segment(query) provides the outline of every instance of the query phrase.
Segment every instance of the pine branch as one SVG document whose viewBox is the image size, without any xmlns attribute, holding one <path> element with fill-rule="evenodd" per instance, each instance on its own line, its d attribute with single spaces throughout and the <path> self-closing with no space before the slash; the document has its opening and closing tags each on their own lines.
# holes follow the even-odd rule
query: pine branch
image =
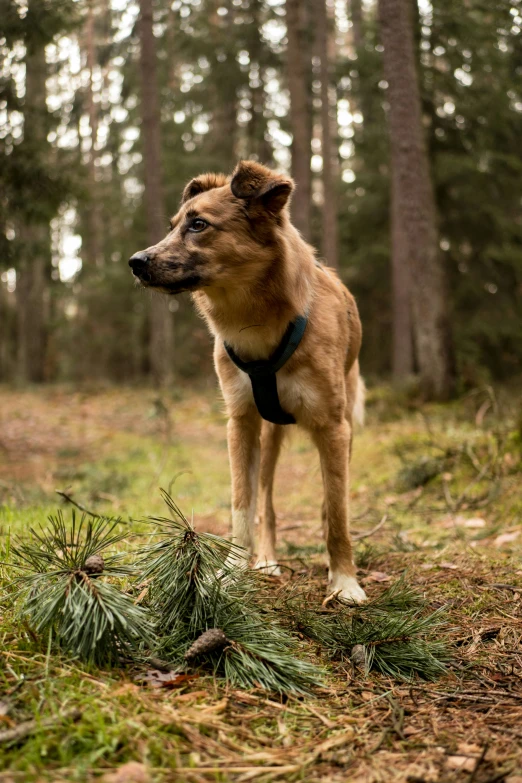
<svg viewBox="0 0 522 783">
<path fill-rule="evenodd" d="M 230 555 L 243 556 L 243 551 L 224 539 L 210 534 L 197 533 L 170 497 L 162 493 L 175 519 L 153 518 L 163 538 L 143 551 L 141 578 L 149 582 L 147 601 L 157 616 L 156 630 L 159 638 L 156 654 L 180 667 L 189 665 L 185 655 L 196 640 L 211 629 L 221 629 L 229 643 L 219 648 L 207 650 L 194 660 L 193 665 L 205 666 L 234 686 L 248 688 L 259 686 L 271 691 L 304 693 L 310 691 L 320 678 L 319 669 L 296 657 L 297 643 L 279 624 L 271 612 L 269 621 L 258 607 L 260 588 L 256 575 L 234 563 Z"/>
<path fill-rule="evenodd" d="M 24 570 L 14 580 L 16 590 L 14 596 L 19 606 L 19 613 L 36 633 L 52 636 L 62 647 L 81 659 L 101 665 L 110 664 L 133 657 L 142 646 L 153 644 L 153 628 L 146 609 L 134 604 L 131 598 L 114 583 L 105 581 L 106 577 L 120 576 L 130 573 L 130 568 L 120 565 L 121 555 L 107 555 L 105 550 L 122 540 L 126 535 L 115 532 L 119 520 L 104 518 L 87 519 L 84 514 L 79 520 L 73 509 L 69 530 L 61 512 L 49 518 L 50 528 L 30 531 L 31 540 L 12 545 L 15 566 Z"/>
<path fill-rule="evenodd" d="M 378 598 L 357 607 L 342 605 L 326 612 L 310 608 L 310 603 L 305 593 L 294 588 L 283 600 L 282 611 L 288 622 L 302 634 L 319 643 L 330 651 L 333 657 L 351 656 L 354 647 L 361 645 L 364 649 L 366 671 L 375 670 L 398 679 L 409 680 L 416 674 L 427 679 L 434 679 L 444 673 L 449 656 L 444 643 L 433 636 L 444 624 L 443 617 L 445 606 L 427 615 L 423 613 L 424 600 L 400 579 Z"/>
</svg>

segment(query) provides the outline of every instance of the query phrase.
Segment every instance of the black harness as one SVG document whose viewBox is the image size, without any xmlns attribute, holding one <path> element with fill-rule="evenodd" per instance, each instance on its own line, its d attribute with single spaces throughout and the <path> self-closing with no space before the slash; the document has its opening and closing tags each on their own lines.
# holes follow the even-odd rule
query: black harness
<svg viewBox="0 0 522 783">
<path fill-rule="evenodd" d="M 267 360 L 262 360 L 246 362 L 242 361 L 228 344 L 224 344 L 228 355 L 235 365 L 242 371 L 249 375 L 252 387 L 255 404 L 262 418 L 275 424 L 295 424 L 295 418 L 283 410 L 279 400 L 277 388 L 276 372 L 282 368 L 298 347 L 304 334 L 308 320 L 308 315 L 301 315 L 289 324 L 280 343 L 271 357 Z"/>
</svg>

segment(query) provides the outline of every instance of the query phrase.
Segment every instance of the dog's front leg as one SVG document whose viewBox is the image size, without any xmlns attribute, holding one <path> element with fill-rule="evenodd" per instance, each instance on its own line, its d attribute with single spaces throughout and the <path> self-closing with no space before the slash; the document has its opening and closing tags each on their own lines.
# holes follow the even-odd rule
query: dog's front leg
<svg viewBox="0 0 522 783">
<path fill-rule="evenodd" d="M 232 416 L 229 420 L 227 429 L 229 457 L 231 473 L 232 489 L 232 541 L 252 553 L 253 549 L 254 532 L 260 453 L 260 432 L 261 420 L 256 410 L 241 416 Z"/>
<path fill-rule="evenodd" d="M 313 434 L 320 456 L 324 487 L 324 500 L 323 513 L 325 518 L 326 538 L 330 564 L 329 578 L 331 591 L 340 591 L 340 597 L 356 602 L 364 601 L 366 596 L 356 579 L 356 573 L 349 531 L 348 516 L 348 464 L 351 429 L 347 421 L 316 430 Z"/>
</svg>

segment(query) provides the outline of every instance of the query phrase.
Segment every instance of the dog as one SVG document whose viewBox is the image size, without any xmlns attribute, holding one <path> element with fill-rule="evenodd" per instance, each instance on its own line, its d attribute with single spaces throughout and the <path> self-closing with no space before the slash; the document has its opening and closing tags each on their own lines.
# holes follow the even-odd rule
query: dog
<svg viewBox="0 0 522 783">
<path fill-rule="evenodd" d="M 254 552 L 254 524 L 259 484 L 262 508 L 256 566 L 272 574 L 279 574 L 276 551 L 276 520 L 273 503 L 274 475 L 286 424 L 295 422 L 309 433 L 319 452 L 324 490 L 322 517 L 329 560 L 329 590 L 352 602 L 363 602 L 367 596 L 357 582 L 348 522 L 348 474 L 354 421 L 364 416 L 364 385 L 359 373 L 358 357 L 361 343 L 361 325 L 355 300 L 334 271 L 317 262 L 314 252 L 291 223 L 288 205 L 294 188 L 293 180 L 254 161 L 241 161 L 230 178 L 222 174 L 203 174 L 186 184 L 178 213 L 171 219 L 169 233 L 155 245 L 133 255 L 128 264 L 141 285 L 172 295 L 188 291 L 214 337 L 214 361 L 228 415 L 227 436 L 232 485 L 232 540 L 250 553 Z"/>
</svg>

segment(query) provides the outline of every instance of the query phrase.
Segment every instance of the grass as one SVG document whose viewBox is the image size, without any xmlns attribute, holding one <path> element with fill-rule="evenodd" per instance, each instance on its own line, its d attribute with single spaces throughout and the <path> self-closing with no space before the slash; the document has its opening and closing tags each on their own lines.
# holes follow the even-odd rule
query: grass
<svg viewBox="0 0 522 783">
<path fill-rule="evenodd" d="M 0 732 L 28 720 L 57 719 L 16 744 L 0 743 L 0 781 L 114 781 L 118 769 L 121 781 L 272 781 L 425 781 L 490 783 L 514 777 L 522 763 L 522 607 L 522 453 L 516 399 L 500 394 L 484 415 L 487 390 L 447 406 L 421 406 L 382 387 L 370 393 L 367 426 L 355 439 L 350 499 L 355 533 L 370 532 L 386 514 L 386 522 L 375 534 L 358 542 L 360 577 L 372 597 L 402 576 L 426 596 L 432 611 L 445 604 L 453 662 L 448 674 L 434 683 L 402 683 L 375 673 L 366 678 L 346 661 L 317 659 L 315 645 L 308 646 L 308 658 L 327 667 L 327 687 L 312 698 L 279 700 L 262 693 L 228 689 L 210 677 L 199 677 L 175 689 L 154 689 L 135 680 L 135 670 L 101 670 L 80 664 L 48 647 L 14 622 L 4 600 L 0 604 Z M 0 561 L 8 562 L 11 536 L 23 536 L 64 503 L 54 490 L 64 490 L 93 511 L 120 515 L 128 537 L 122 548 L 147 540 L 147 527 L 130 519 L 165 513 L 158 487 L 169 489 L 187 515 L 193 513 L 197 529 L 227 534 L 230 496 L 224 420 L 213 394 L 178 393 L 175 398 L 145 389 L 111 389 L 98 392 L 49 388 L 42 391 L 0 391 Z M 324 594 L 326 573 L 319 518 L 320 470 L 315 452 L 303 434 L 290 436 L 276 482 L 280 554 L 288 568 L 282 580 L 304 579 L 318 603 Z M 0 598 L 5 592 L 10 567 L 0 564 Z M 82 712 L 79 721 L 64 716 L 74 708 Z M 273 578 L 268 586 L 276 592 L 282 581 Z M 137 762 L 134 779 L 126 763 Z"/>
</svg>

